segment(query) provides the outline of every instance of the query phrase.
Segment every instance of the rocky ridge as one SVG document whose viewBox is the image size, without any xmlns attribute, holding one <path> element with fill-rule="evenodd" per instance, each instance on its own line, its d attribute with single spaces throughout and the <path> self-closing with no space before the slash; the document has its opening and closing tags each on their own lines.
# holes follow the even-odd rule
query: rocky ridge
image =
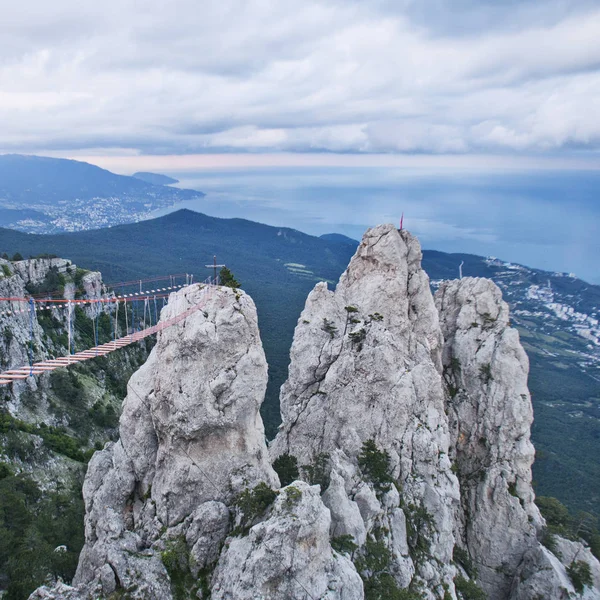
<svg viewBox="0 0 600 600">
<path fill-rule="evenodd" d="M 295 333 L 288 379 L 281 392 L 282 425 L 269 453 L 283 480 L 282 461 L 290 465 L 282 488 L 270 464 L 258 410 L 266 387 L 266 369 L 253 302 L 245 293 L 220 287 L 210 299 L 199 285 L 174 293 L 161 318 L 199 302 L 207 303 L 181 326 L 163 331 L 148 361 L 131 379 L 120 425 L 120 440 L 93 456 L 85 482 L 86 540 L 74 585 L 39 589 L 31 598 L 87 598 L 126 594 L 131 598 L 325 598 L 329 600 L 392 597 L 440 599 L 473 598 L 479 585 L 492 600 L 575 597 L 576 591 L 566 569 L 579 559 L 589 566 L 592 582 L 584 588 L 584 598 L 600 598 L 600 564 L 581 543 L 558 539 L 555 555 L 538 542 L 544 523 L 533 503 L 531 484 L 532 447 L 528 437 L 533 413 L 526 383 L 528 363 L 497 286 L 486 280 L 468 278 L 444 284 L 433 300 L 417 239 L 387 224 L 368 231 L 334 293 L 319 283 L 309 296 Z"/>
</svg>

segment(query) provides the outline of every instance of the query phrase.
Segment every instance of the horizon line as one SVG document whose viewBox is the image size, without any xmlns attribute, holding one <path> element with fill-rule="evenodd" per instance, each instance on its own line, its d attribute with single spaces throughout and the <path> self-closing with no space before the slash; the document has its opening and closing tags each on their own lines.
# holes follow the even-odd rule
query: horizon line
<svg viewBox="0 0 600 600">
<path fill-rule="evenodd" d="M 109 149 L 105 149 L 96 153 L 77 151 L 42 151 L 38 153 L 22 153 L 26 155 L 70 159 L 89 163 L 120 174 L 129 174 L 139 171 L 191 172 L 201 170 L 257 168 L 313 167 L 340 168 L 402 168 L 447 170 L 452 169 L 490 171 L 506 169 L 519 171 L 530 170 L 600 170 L 600 157 L 569 156 L 565 157 L 532 155 L 450 154 L 363 154 L 331 153 L 229 153 L 146 155 Z"/>
</svg>

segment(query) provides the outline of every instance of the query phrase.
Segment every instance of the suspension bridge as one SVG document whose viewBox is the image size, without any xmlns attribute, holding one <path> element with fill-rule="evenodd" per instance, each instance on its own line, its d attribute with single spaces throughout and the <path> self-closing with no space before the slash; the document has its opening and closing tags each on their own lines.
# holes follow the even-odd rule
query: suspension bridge
<svg viewBox="0 0 600 600">
<path fill-rule="evenodd" d="M 181 322 L 204 306 L 218 284 L 218 280 L 214 281 L 210 278 L 197 285 L 201 286 L 200 299 L 196 304 L 168 319 L 159 322 L 157 302 L 162 300 L 164 308 L 170 293 L 193 283 L 193 277 L 187 273 L 143 280 L 139 280 L 110 284 L 112 294 L 97 298 L 76 298 L 72 299 L 58 298 L 59 291 L 25 297 L 0 297 L 0 303 L 8 303 L 9 307 L 0 312 L 0 317 L 12 317 L 22 314 L 28 314 L 30 327 L 29 364 L 0 372 L 0 386 L 92 359 L 113 352 Z M 67 310 L 65 317 L 67 333 L 67 355 L 36 362 L 33 361 L 34 331 L 38 311 L 61 309 Z M 87 305 L 95 308 L 92 320 L 95 345 L 78 352 L 74 352 L 74 309 Z M 111 315 L 114 309 L 114 326 L 111 330 L 112 339 L 104 344 L 98 344 L 98 332 L 99 318 L 101 314 Z M 123 307 L 125 331 L 126 335 L 119 337 L 119 308 L 122 303 Z M 177 279 L 185 276 L 185 283 L 177 283 Z M 152 284 L 151 289 L 143 290 L 144 284 Z M 131 291 L 132 286 L 139 286 L 139 290 Z M 131 328 L 129 315 L 131 310 Z M 143 310 L 139 307 L 143 302 Z"/>
</svg>

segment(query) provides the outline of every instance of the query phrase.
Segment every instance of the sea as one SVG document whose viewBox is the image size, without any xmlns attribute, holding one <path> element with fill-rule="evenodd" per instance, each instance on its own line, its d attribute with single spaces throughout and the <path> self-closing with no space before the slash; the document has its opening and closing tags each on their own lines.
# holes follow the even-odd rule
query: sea
<svg viewBox="0 0 600 600">
<path fill-rule="evenodd" d="M 404 227 L 418 236 L 423 248 L 498 257 L 503 260 L 552 271 L 572 273 L 589 282 L 600 284 L 600 171 L 588 170 L 552 171 L 548 170 L 475 172 L 467 169 L 442 172 L 399 168 L 329 168 L 297 167 L 256 168 L 208 170 L 167 174 L 179 180 L 178 187 L 199 190 L 206 194 L 205 198 L 183 203 L 152 214 L 158 216 L 184 208 L 223 218 L 242 218 L 280 227 L 290 227 L 311 234 L 340 233 L 358 240 L 368 227 L 387 222 L 399 225 L 402 215 Z"/>
</svg>

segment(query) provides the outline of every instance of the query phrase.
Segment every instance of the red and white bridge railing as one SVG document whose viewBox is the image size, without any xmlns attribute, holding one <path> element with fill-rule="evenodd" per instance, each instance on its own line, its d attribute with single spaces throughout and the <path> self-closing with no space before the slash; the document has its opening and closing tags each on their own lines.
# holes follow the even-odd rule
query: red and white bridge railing
<svg viewBox="0 0 600 600">
<path fill-rule="evenodd" d="M 136 342 L 183 321 L 192 314 L 201 309 L 212 295 L 215 285 L 205 285 L 202 289 L 203 297 L 198 303 L 171 318 L 159 322 L 155 325 L 95 347 L 66 356 L 46 360 L 6 371 L 0 373 L 0 385 L 6 385 L 19 380 L 24 380 L 32 376 L 37 375 L 60 368 L 105 355 Z"/>
</svg>

